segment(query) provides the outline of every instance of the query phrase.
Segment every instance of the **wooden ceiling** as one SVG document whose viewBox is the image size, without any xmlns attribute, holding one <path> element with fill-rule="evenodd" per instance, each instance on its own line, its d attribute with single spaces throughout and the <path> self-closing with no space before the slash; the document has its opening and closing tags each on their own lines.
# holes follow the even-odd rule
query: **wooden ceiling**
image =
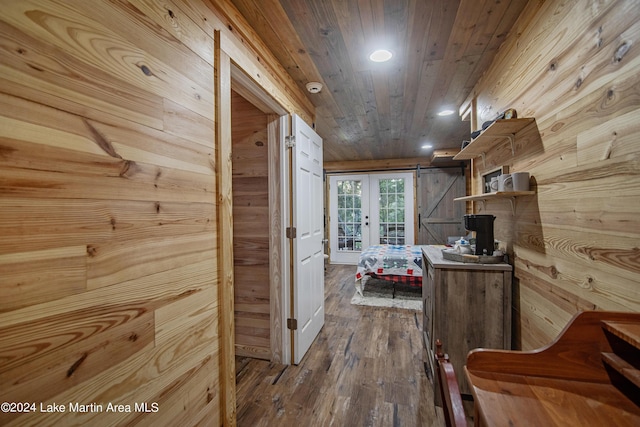
<svg viewBox="0 0 640 427">
<path fill-rule="evenodd" d="M 526 4 L 528 0 L 231 0 L 303 90 L 308 82 L 319 81 L 324 87 L 320 93 L 307 95 L 316 107 L 316 129 L 324 141 L 324 161 L 398 159 L 431 156 L 431 152 L 420 148 L 428 142 L 435 149 L 459 149 L 463 139 L 469 139 L 470 125 L 460 119 L 457 112 L 488 65 Z M 373 63 L 368 58 L 369 53 L 381 46 L 388 48 L 395 55 L 387 63 Z M 444 108 L 455 110 L 456 114 L 442 118 L 436 114 Z"/>
</svg>

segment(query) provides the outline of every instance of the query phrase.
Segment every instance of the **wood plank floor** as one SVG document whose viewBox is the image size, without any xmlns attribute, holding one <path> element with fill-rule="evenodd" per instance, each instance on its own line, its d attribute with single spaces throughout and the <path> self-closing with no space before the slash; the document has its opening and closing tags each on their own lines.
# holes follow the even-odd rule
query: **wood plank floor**
<svg viewBox="0 0 640 427">
<path fill-rule="evenodd" d="M 442 411 L 434 407 L 432 388 L 424 372 L 422 359 L 421 322 L 419 313 L 407 310 L 354 306 L 349 304 L 354 292 L 353 277 L 355 266 L 328 265 L 325 279 L 325 325 L 299 366 L 287 366 L 256 359 L 236 358 L 238 427 L 252 426 L 444 426 Z"/>
</svg>

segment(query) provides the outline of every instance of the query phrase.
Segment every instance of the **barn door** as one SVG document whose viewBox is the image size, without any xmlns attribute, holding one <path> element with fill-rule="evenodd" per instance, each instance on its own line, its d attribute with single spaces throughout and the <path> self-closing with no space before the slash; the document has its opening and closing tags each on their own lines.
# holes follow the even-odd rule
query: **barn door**
<svg viewBox="0 0 640 427">
<path fill-rule="evenodd" d="M 419 221 L 418 244 L 425 245 L 447 244 L 447 236 L 462 236 L 467 234 L 464 228 L 463 217 L 466 207 L 464 202 L 454 202 L 453 198 L 466 196 L 466 186 L 463 168 L 421 169 L 418 180 L 418 205 Z"/>
</svg>

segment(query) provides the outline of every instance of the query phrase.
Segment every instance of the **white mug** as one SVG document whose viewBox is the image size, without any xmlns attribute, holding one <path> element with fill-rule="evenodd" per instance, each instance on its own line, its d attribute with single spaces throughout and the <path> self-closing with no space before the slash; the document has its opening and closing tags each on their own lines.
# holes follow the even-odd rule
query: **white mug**
<svg viewBox="0 0 640 427">
<path fill-rule="evenodd" d="M 511 174 L 503 174 L 498 177 L 498 191 L 513 191 L 514 188 Z"/>
<path fill-rule="evenodd" d="M 530 191 L 530 181 L 529 183 L 530 178 L 528 172 L 516 172 L 511 174 L 513 182 L 513 191 Z"/>
<path fill-rule="evenodd" d="M 491 192 L 495 192 L 498 191 L 498 185 L 499 187 L 498 181 L 498 177 L 492 177 L 490 183 L 490 188 Z"/>
</svg>

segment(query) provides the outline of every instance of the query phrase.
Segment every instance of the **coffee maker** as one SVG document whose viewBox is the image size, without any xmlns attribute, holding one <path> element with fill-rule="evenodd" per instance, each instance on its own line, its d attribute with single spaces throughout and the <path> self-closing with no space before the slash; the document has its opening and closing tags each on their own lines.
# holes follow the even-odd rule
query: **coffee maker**
<svg viewBox="0 0 640 427">
<path fill-rule="evenodd" d="M 494 250 L 494 235 L 493 224 L 496 216 L 491 215 L 482 215 L 468 214 L 464 216 L 465 229 L 469 231 L 476 231 L 476 238 L 475 255 L 492 255 Z"/>
</svg>

